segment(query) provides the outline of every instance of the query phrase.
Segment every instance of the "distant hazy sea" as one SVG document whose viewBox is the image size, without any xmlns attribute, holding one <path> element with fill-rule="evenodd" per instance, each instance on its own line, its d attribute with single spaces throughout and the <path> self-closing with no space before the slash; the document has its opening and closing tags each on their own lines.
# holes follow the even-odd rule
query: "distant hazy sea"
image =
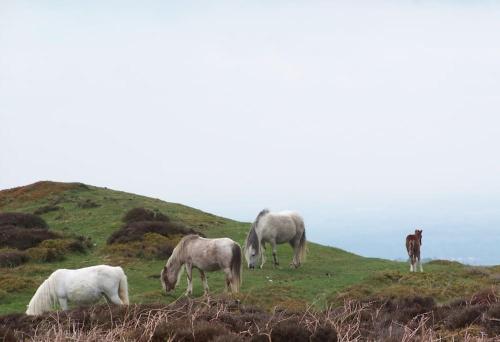
<svg viewBox="0 0 500 342">
<path fill-rule="evenodd" d="M 412 219 L 400 220 L 381 219 L 354 217 L 344 217 L 337 220 L 331 219 L 327 221 L 319 222 L 311 218 L 308 225 L 309 239 L 316 242 L 341 248 L 354 253 L 369 257 L 374 257 L 397 260 L 407 260 L 405 245 L 406 234 L 412 233 L 416 226 L 423 229 L 422 259 L 442 259 L 453 260 L 472 265 L 500 265 L 500 226 L 498 218 L 490 217 L 487 223 L 480 220 L 476 222 L 431 222 L 416 224 L 408 223 Z"/>
</svg>

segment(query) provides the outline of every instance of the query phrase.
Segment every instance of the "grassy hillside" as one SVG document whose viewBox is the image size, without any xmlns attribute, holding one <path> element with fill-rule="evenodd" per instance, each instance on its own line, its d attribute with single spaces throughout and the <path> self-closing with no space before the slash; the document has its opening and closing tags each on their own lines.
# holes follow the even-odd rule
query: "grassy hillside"
<svg viewBox="0 0 500 342">
<path fill-rule="evenodd" d="M 183 295 L 186 287 L 184 278 L 171 297 L 164 294 L 159 283 L 159 273 L 167 260 L 128 258 L 110 254 L 105 250 L 106 239 L 122 225 L 121 218 L 126 211 L 137 206 L 159 210 L 174 220 L 202 232 L 209 237 L 230 237 L 242 245 L 250 225 L 213 215 L 183 205 L 118 191 L 75 183 L 40 182 L 26 187 L 0 191 L 0 212 L 13 211 L 31 213 L 42 207 L 55 205 L 59 208 L 41 215 L 49 225 L 52 230 L 92 237 L 94 247 L 86 254 L 72 253 L 65 260 L 51 263 L 32 262 L 13 268 L 0 268 L 0 314 L 23 311 L 37 287 L 50 273 L 59 268 L 78 268 L 102 263 L 123 266 L 128 277 L 131 303 L 168 303 Z M 336 248 L 309 243 L 307 260 L 301 269 L 294 270 L 287 266 L 293 254 L 288 244 L 280 246 L 278 252 L 282 266 L 275 270 L 269 261 L 261 271 L 244 269 L 242 291 L 239 297 L 245 304 L 255 304 L 268 308 L 279 306 L 290 308 L 301 308 L 310 303 L 319 308 L 324 308 L 328 302 L 339 302 L 346 298 L 385 295 L 428 294 L 443 302 L 487 287 L 498 288 L 500 279 L 500 267 L 474 268 L 455 263 L 435 262 L 427 265 L 424 274 L 410 274 L 406 263 L 361 257 Z M 223 275 L 219 272 L 207 275 L 211 292 L 218 293 L 223 291 Z M 202 296 L 202 289 L 198 274 L 194 273 L 194 296 Z"/>
</svg>

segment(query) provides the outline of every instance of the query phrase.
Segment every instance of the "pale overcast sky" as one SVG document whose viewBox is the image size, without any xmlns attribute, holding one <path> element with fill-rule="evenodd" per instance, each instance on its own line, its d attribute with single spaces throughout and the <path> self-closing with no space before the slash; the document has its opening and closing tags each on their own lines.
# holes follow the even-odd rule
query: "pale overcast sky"
<svg viewBox="0 0 500 342">
<path fill-rule="evenodd" d="M 237 219 L 252 220 L 262 207 L 297 209 L 306 213 L 312 223 L 334 225 L 336 210 L 364 214 L 398 205 L 405 208 L 438 209 L 428 199 L 447 198 L 457 202 L 446 213 L 451 221 L 456 209 L 471 206 L 500 217 L 497 208 L 500 202 L 500 6 L 493 1 L 201 1 L 4 1 L 0 1 L 0 188 L 9 188 L 42 180 L 75 181 L 158 197 L 165 200 L 179 202 Z"/>
</svg>

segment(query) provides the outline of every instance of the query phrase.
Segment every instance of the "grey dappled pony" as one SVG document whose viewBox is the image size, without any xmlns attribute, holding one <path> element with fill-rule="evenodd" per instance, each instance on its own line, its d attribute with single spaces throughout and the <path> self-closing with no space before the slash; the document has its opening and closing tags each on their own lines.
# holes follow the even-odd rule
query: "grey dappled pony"
<svg viewBox="0 0 500 342">
<path fill-rule="evenodd" d="M 188 285 L 186 293 L 188 295 L 192 294 L 192 268 L 198 268 L 202 280 L 205 294 L 208 294 L 208 283 L 204 272 L 223 270 L 226 275 L 226 287 L 233 292 L 237 293 L 241 284 L 241 249 L 238 243 L 228 238 L 209 239 L 200 237 L 196 235 L 187 235 L 177 244 L 161 273 L 161 283 L 163 288 L 167 293 L 175 288 L 180 278 L 182 266 L 184 265 L 187 273 Z"/>
<path fill-rule="evenodd" d="M 279 264 L 276 252 L 276 244 L 290 243 L 294 251 L 293 259 L 291 263 L 295 268 L 299 267 L 304 260 L 306 252 L 306 238 L 304 222 L 302 218 L 298 213 L 291 211 L 271 212 L 265 208 L 258 215 L 252 225 L 247 237 L 245 244 L 245 255 L 249 268 L 254 268 L 261 257 L 261 263 L 260 267 L 262 268 L 265 262 L 265 243 L 271 244 L 272 248 L 274 266 L 278 266 Z"/>
</svg>

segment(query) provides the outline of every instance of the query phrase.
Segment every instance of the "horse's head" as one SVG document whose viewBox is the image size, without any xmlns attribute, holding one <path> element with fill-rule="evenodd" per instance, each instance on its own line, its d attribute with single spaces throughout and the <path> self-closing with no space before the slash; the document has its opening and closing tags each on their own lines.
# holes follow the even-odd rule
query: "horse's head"
<svg viewBox="0 0 500 342">
<path fill-rule="evenodd" d="M 171 275 L 167 266 L 164 266 L 163 271 L 162 269 L 160 280 L 161 278 L 161 283 L 163 288 L 166 292 L 167 293 L 171 291 L 175 288 L 176 284 L 176 279 L 172 280 L 172 275 Z"/>
<path fill-rule="evenodd" d="M 416 229 L 415 231 L 415 235 L 419 241 L 419 244 L 422 245 L 422 234 L 423 230 L 420 230 Z"/>
<path fill-rule="evenodd" d="M 250 269 L 254 269 L 258 263 L 260 255 L 260 249 L 259 251 L 260 243 L 258 237 L 255 231 L 254 225 L 253 225 L 248 235 L 244 249 L 245 253 L 245 257 L 247 261 L 248 266 Z"/>
<path fill-rule="evenodd" d="M 254 246 L 250 245 L 245 248 L 245 255 L 248 265 L 248 266 L 250 269 L 254 269 L 256 266 L 259 260 L 259 255 L 258 251 Z"/>
</svg>

